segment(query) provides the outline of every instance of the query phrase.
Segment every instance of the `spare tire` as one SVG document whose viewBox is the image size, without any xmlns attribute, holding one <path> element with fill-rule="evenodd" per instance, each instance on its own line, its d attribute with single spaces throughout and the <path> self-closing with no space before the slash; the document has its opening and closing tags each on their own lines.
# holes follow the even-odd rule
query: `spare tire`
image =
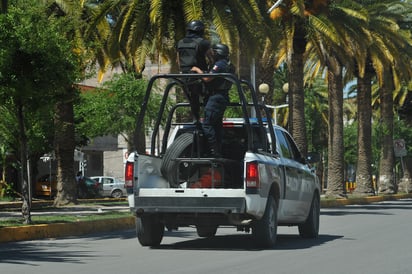
<svg viewBox="0 0 412 274">
<path fill-rule="evenodd" d="M 168 147 L 163 157 L 161 168 L 161 172 L 164 178 L 165 177 L 172 187 L 178 187 L 180 183 L 178 179 L 178 164 L 175 160 L 176 158 L 191 157 L 193 140 L 195 136 L 191 133 L 183 133 L 175 139 L 173 143 Z"/>
</svg>

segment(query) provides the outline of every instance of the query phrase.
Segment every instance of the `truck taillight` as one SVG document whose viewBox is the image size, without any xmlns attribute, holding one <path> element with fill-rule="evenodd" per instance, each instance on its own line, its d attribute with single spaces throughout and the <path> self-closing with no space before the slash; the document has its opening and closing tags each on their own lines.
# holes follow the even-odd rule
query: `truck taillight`
<svg viewBox="0 0 412 274">
<path fill-rule="evenodd" d="M 125 171 L 125 188 L 133 188 L 133 179 L 134 167 L 134 163 L 132 162 L 126 162 Z"/>
<path fill-rule="evenodd" d="M 260 184 L 259 181 L 259 174 L 258 163 L 256 162 L 250 162 L 246 164 L 246 187 L 251 188 L 259 188 Z"/>
</svg>

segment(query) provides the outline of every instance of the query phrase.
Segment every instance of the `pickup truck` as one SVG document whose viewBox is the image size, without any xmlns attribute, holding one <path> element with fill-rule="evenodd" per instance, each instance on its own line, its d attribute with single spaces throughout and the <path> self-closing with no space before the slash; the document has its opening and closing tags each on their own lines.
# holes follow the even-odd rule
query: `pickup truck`
<svg viewBox="0 0 412 274">
<path fill-rule="evenodd" d="M 249 82 L 238 79 L 234 74 L 203 74 L 202 77 L 222 77 L 233 83 L 231 91 L 231 102 L 226 110 L 223 125 L 222 157 L 218 158 L 210 158 L 204 149 L 205 139 L 200 125 L 191 121 L 182 122 L 185 116 L 183 109 L 190 110 L 190 104 L 186 102 L 175 104 L 168 112 L 166 108 L 169 97 L 176 96 L 173 92 L 179 89 L 191 100 L 186 87 L 187 79 L 200 80 L 199 75 L 189 74 L 166 74 L 153 76 L 149 83 L 137 122 L 138 126 L 144 123 L 147 105 L 154 88 L 154 82 L 159 81 L 165 86 L 162 100 L 159 106 L 157 120 L 152 123 L 150 145 L 146 154 L 130 153 L 125 165 L 125 184 L 128 190 L 128 197 L 130 209 L 136 217 L 137 238 L 142 246 L 158 246 L 163 238 L 165 229 L 172 230 L 187 226 L 194 226 L 199 237 L 214 237 L 219 226 L 231 226 L 240 231 L 251 233 L 257 246 L 262 247 L 271 247 L 275 245 L 278 225 L 297 226 L 299 234 L 306 239 L 318 237 L 319 229 L 320 201 L 320 185 L 311 163 L 318 161 L 317 153 L 309 153 L 307 158 L 303 158 L 290 134 L 284 129 L 273 124 L 270 110 L 258 99 L 253 87 Z"/>
</svg>

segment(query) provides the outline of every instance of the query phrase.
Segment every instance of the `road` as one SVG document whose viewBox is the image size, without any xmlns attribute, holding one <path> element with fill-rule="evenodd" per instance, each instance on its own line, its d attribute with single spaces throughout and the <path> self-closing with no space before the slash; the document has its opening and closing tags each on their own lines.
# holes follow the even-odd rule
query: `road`
<svg viewBox="0 0 412 274">
<path fill-rule="evenodd" d="M 348 206 L 341 208 L 322 209 L 320 235 L 319 239 L 309 240 L 299 238 L 296 227 L 278 227 L 279 234 L 276 248 L 263 250 L 254 248 L 250 236 L 230 228 L 219 228 L 217 236 L 212 239 L 200 239 L 193 228 L 186 228 L 173 232 L 167 232 L 160 247 L 156 248 L 141 247 L 137 242 L 134 231 L 126 231 L 75 238 L 41 240 L 0 244 L 0 265 L 1 273 L 21 273 L 64 274 L 97 273 L 101 274 L 157 273 L 195 274 L 240 273 L 334 273 L 375 273 L 412 273 L 412 199 L 408 199 L 361 206 Z"/>
</svg>

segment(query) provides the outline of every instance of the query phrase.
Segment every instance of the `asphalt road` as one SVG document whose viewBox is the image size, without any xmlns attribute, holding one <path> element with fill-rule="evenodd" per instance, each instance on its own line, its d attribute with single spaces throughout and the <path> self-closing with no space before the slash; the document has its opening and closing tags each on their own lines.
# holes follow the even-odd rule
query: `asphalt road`
<svg viewBox="0 0 412 274">
<path fill-rule="evenodd" d="M 276 248 L 263 250 L 254 248 L 250 236 L 230 228 L 220 228 L 216 237 L 212 239 L 200 239 L 193 228 L 180 229 L 176 232 L 167 232 L 160 247 L 156 248 L 141 247 L 137 242 L 134 231 L 125 231 L 106 234 L 98 234 L 79 238 L 51 239 L 0 244 L 0 265 L 1 273 L 40 273 L 44 274 L 114 273 L 124 274 L 133 273 L 174 273 L 179 274 L 256 273 L 363 273 L 412 273 L 412 199 L 390 201 L 368 205 L 321 209 L 321 219 L 320 238 L 312 240 L 300 239 L 296 227 L 280 227 Z"/>
</svg>

